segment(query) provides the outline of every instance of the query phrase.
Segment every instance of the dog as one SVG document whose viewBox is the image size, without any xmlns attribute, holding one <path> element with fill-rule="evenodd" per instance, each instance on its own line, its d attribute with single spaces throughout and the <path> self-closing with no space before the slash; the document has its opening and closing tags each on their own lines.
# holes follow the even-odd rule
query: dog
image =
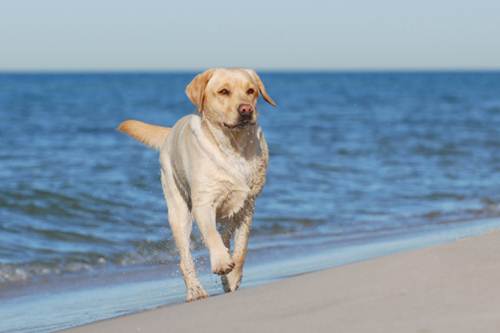
<svg viewBox="0 0 500 333">
<path fill-rule="evenodd" d="M 256 199 L 265 185 L 268 162 L 268 147 L 261 128 L 257 122 L 258 114 L 256 106 L 259 95 L 272 106 L 277 105 L 268 94 L 262 81 L 255 71 L 248 69 L 232 69 L 218 68 L 208 70 L 196 76 L 186 87 L 186 94 L 197 109 L 195 113 L 182 118 L 171 128 L 148 124 L 134 120 L 127 120 L 119 125 L 118 129 L 150 147 L 160 151 L 161 182 L 168 209 L 168 219 L 180 257 L 180 267 L 187 291 L 186 300 L 190 302 L 209 296 L 198 279 L 190 248 L 190 238 L 193 218 L 197 223 L 204 242 L 209 251 L 212 272 L 221 276 L 224 292 L 233 292 L 240 287 Z M 229 253 L 231 240 L 233 238 L 233 253 Z"/>
</svg>

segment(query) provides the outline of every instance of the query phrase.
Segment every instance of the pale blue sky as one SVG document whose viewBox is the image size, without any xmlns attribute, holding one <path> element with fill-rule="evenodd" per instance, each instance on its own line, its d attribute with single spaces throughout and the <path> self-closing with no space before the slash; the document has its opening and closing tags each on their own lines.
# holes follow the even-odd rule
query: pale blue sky
<svg viewBox="0 0 500 333">
<path fill-rule="evenodd" d="M 420 69 L 446 68 L 451 69 L 473 68 L 477 69 L 500 68 L 500 0 L 433 0 L 407 1 L 371 0 L 330 1 L 214 0 L 199 1 L 121 0 L 0 0 L 0 70 L 171 70 L 197 69 L 216 66 L 241 66 L 262 69 Z"/>
</svg>

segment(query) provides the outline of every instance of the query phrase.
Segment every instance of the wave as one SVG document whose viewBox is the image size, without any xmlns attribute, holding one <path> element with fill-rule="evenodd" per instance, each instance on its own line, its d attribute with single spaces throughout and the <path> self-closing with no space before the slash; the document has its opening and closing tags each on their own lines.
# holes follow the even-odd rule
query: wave
<svg viewBox="0 0 500 333">
<path fill-rule="evenodd" d="M 335 223 L 326 219 L 295 218 L 286 216 L 276 217 L 261 217 L 256 223 L 252 233 L 252 239 L 250 251 L 257 251 L 266 256 L 278 256 L 307 244 L 313 238 L 315 243 L 320 240 L 327 241 L 345 242 L 351 239 L 357 239 L 387 232 L 414 232 L 420 228 L 465 222 L 470 223 L 483 218 L 500 217 L 500 205 L 488 198 L 483 198 L 483 207 L 475 209 L 466 209 L 459 211 L 444 211 L 434 210 L 421 214 L 404 217 L 404 224 L 375 223 L 380 216 L 384 216 L 384 212 L 376 213 L 370 212 L 373 219 L 348 221 Z M 165 239 L 157 240 L 137 240 L 129 242 L 131 246 L 128 252 L 112 252 L 107 248 L 103 248 L 102 252 L 94 251 L 70 252 L 62 253 L 56 250 L 46 254 L 53 259 L 43 261 L 37 260 L 18 263 L 0 263 L 0 288 L 11 283 L 27 282 L 35 280 L 53 278 L 64 275 L 86 272 L 97 272 L 103 269 L 108 269 L 141 265 L 168 265 L 172 267 L 176 266 L 178 261 L 177 252 L 173 240 L 165 235 Z M 99 242 L 107 244 L 106 240 L 96 239 L 85 235 L 64 233 L 52 230 L 39 233 L 53 240 L 62 240 L 97 244 Z M 196 258 L 202 257 L 206 251 L 200 239 L 200 235 L 195 233 L 192 238 L 192 249 Z"/>
</svg>

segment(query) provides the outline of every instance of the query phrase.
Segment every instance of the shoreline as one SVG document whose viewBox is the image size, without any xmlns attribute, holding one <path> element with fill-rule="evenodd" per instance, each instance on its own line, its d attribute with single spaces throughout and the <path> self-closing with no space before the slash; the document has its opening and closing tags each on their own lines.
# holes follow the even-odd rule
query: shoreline
<svg viewBox="0 0 500 333">
<path fill-rule="evenodd" d="M 297 276 L 253 288 L 244 289 L 232 294 L 216 296 L 189 304 L 173 305 L 78 327 L 65 331 L 72 333 L 103 332 L 164 332 L 166 328 L 174 332 L 198 332 L 202 327 L 204 332 L 223 332 L 248 331 L 271 332 L 279 328 L 288 332 L 329 332 L 333 330 L 352 332 L 496 332 L 500 324 L 500 289 L 495 287 L 500 277 L 500 230 L 478 236 L 408 252 L 398 253 L 366 261 Z"/>
<path fill-rule="evenodd" d="M 467 228 L 474 224 L 486 224 L 485 231 L 497 224 L 500 229 L 500 218 L 492 217 L 483 217 L 478 219 L 468 220 L 453 220 L 441 225 L 430 225 L 423 228 L 413 226 L 404 230 L 395 229 L 381 230 L 374 233 L 368 233 L 360 235 L 343 235 L 339 237 L 334 234 L 327 234 L 309 235 L 300 238 L 299 247 L 307 247 L 309 253 L 305 256 L 301 251 L 293 250 L 297 245 L 292 246 L 291 243 L 297 241 L 297 236 L 282 240 L 277 245 L 285 251 L 281 253 L 273 253 L 270 259 L 267 244 L 263 247 L 261 243 L 252 243 L 250 249 L 251 254 L 247 260 L 245 267 L 265 264 L 273 264 L 287 259 L 291 256 L 299 256 L 307 261 L 320 255 L 325 251 L 329 253 L 352 247 L 368 245 L 385 241 L 402 240 L 430 236 L 432 239 L 432 233 L 437 233 L 439 238 L 436 242 L 446 241 L 454 237 L 441 237 L 444 228 L 451 229 L 460 229 Z M 56 273 L 36 276 L 16 281 L 1 281 L 0 286 L 0 301 L 20 297 L 38 292 L 63 292 L 68 289 L 82 289 L 117 284 L 140 282 L 149 280 L 182 278 L 177 268 L 177 258 L 174 262 L 164 263 L 139 263 L 126 266 L 115 265 L 96 267 L 92 269 L 58 274 Z M 211 275 L 208 255 L 207 251 L 200 250 L 201 254 L 196 258 L 198 274 L 203 275 Z M 320 265 L 313 267 L 308 271 L 296 272 L 292 274 L 301 273 L 337 266 L 344 263 L 329 263 L 330 266 Z M 456 237 L 469 237 L 469 232 L 457 231 Z M 478 231 L 472 230 L 472 235 Z M 475 225 L 470 229 L 476 229 Z M 430 240 L 430 244 L 435 241 Z M 418 246 L 428 246 L 424 244 Z M 401 250 L 405 250 L 404 245 Z"/>
<path fill-rule="evenodd" d="M 168 277 L 157 267 L 149 271 L 145 269 L 131 274 L 137 278 L 130 280 L 130 275 L 113 276 L 106 282 L 101 281 L 96 286 L 89 281 L 75 285 L 59 286 L 59 290 L 46 289 L 41 293 L 32 294 L 26 292 L 15 298 L 3 298 L 0 307 L 0 317 L 5 318 L 0 325 L 0 332 L 18 331 L 23 332 L 49 332 L 64 329 L 161 307 L 175 307 L 184 302 L 184 285 L 180 276 Z M 305 255 L 291 257 L 248 266 L 245 270 L 243 288 L 235 294 L 277 281 L 310 272 L 320 271 L 334 267 L 341 268 L 347 265 L 380 257 L 390 257 L 395 253 L 403 253 L 417 249 L 455 241 L 459 239 L 481 235 L 496 230 L 500 230 L 500 217 L 460 222 L 459 224 L 448 225 L 443 228 L 426 230 L 408 234 L 394 234 L 343 244 L 336 243 L 336 247 L 326 247 L 323 251 Z M 200 276 L 210 295 L 222 295 L 219 278 L 209 274 Z M 27 322 L 25 313 L 32 313 Z"/>
</svg>

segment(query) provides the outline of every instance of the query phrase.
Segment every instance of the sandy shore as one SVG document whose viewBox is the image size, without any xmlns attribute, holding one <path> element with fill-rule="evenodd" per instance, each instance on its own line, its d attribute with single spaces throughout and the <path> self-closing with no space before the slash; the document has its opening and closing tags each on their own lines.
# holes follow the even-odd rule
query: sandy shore
<svg viewBox="0 0 500 333">
<path fill-rule="evenodd" d="M 303 275 L 258 287 L 241 290 L 233 294 L 217 296 L 199 302 L 165 307 L 141 313 L 98 322 L 69 330 L 69 332 L 289 332 L 427 332 L 500 332 L 500 232 L 493 232 L 485 235 L 406 253 L 402 253 L 310 274 Z"/>
</svg>

